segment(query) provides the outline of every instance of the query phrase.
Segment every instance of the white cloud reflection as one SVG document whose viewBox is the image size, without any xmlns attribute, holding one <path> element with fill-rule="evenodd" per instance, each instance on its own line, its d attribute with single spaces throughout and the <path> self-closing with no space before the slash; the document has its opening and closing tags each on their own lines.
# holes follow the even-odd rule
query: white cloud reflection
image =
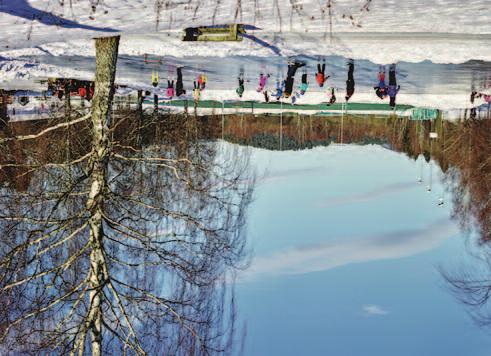
<svg viewBox="0 0 491 356">
<path fill-rule="evenodd" d="M 375 316 L 383 316 L 389 314 L 389 311 L 388 311 L 377 305 L 366 305 L 362 307 L 362 308 L 364 316 L 368 317 Z"/>
<path fill-rule="evenodd" d="M 348 204 L 360 203 L 374 200 L 382 196 L 394 194 L 413 189 L 420 187 L 413 181 L 409 182 L 403 182 L 387 185 L 378 189 L 358 194 L 348 195 L 350 196 L 335 197 L 324 201 L 319 204 L 320 207 L 330 207 Z"/>
<path fill-rule="evenodd" d="M 414 255 L 435 248 L 448 238 L 459 232 L 457 226 L 448 219 L 444 219 L 435 222 L 423 228 L 403 230 L 347 241 L 339 241 L 314 245 L 294 247 L 288 250 L 276 253 L 269 256 L 259 256 L 253 259 L 251 266 L 239 276 L 239 281 L 248 281 L 274 275 L 292 275 L 323 271 L 348 264 L 399 258 Z"/>
</svg>

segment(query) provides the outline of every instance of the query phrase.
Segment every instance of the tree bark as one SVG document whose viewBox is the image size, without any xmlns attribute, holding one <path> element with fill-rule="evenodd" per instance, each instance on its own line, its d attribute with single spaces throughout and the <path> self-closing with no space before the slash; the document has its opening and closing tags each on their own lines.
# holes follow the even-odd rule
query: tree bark
<svg viewBox="0 0 491 356">
<path fill-rule="evenodd" d="M 8 98 L 6 92 L 5 94 L 4 90 L 0 90 L 0 94 L 2 102 L 2 105 L 0 111 L 0 128 L 7 123 L 7 118 L 8 114 L 7 105 Z"/>
<path fill-rule="evenodd" d="M 89 222 L 91 251 L 90 256 L 90 277 L 91 291 L 89 295 L 90 300 L 88 318 L 92 343 L 92 356 L 98 356 L 102 355 L 102 306 L 103 298 L 102 291 L 108 277 L 104 272 L 105 257 L 103 250 L 103 214 L 104 194 L 107 183 L 106 181 L 110 148 L 109 130 L 111 116 L 110 112 L 114 93 L 114 84 L 119 43 L 119 36 L 106 38 L 99 38 L 95 39 L 96 51 L 96 65 L 95 88 L 91 113 L 93 147 L 94 151 L 91 163 L 91 187 L 86 207 L 90 214 Z"/>
<path fill-rule="evenodd" d="M 158 103 L 159 105 L 158 100 L 158 95 L 155 95 L 154 93 L 154 116 L 156 120 L 158 117 L 159 110 Z"/>
<path fill-rule="evenodd" d="M 143 114 L 143 100 L 144 100 L 143 96 L 143 92 L 142 90 L 138 90 L 137 105 L 137 111 L 140 121 Z"/>
<path fill-rule="evenodd" d="M 67 121 L 70 121 L 71 113 L 71 96 L 70 98 L 71 87 L 70 80 L 65 80 L 64 93 L 64 109 L 65 117 Z"/>
</svg>

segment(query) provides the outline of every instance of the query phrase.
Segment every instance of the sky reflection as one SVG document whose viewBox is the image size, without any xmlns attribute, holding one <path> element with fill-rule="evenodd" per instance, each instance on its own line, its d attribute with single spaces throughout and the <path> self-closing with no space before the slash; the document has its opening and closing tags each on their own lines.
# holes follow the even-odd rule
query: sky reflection
<svg viewBox="0 0 491 356">
<path fill-rule="evenodd" d="M 433 190 L 429 194 L 424 188 L 430 172 L 429 163 L 413 160 L 404 155 L 376 145 L 331 145 L 310 150 L 282 152 L 252 149 L 252 165 L 266 177 L 259 181 L 255 199 L 249 211 L 249 238 L 255 253 L 250 268 L 239 275 L 238 302 L 241 316 L 248 324 L 245 355 L 488 355 L 489 337 L 474 324 L 445 286 L 438 268 L 442 266 L 457 266 L 466 256 L 465 242 L 456 223 L 451 220 L 451 204 L 440 182 L 441 170 L 433 168 Z M 442 208 L 437 205 L 439 196 L 447 202 Z M 422 173 L 425 178 L 420 185 L 416 178 Z"/>
</svg>

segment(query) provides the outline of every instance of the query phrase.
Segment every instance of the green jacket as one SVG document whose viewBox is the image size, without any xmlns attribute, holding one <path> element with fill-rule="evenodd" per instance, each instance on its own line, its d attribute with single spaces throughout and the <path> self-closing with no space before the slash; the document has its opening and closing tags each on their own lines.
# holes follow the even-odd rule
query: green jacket
<svg viewBox="0 0 491 356">
<path fill-rule="evenodd" d="M 244 91 L 244 86 L 243 85 L 239 86 L 236 90 L 237 94 L 241 97 Z"/>
</svg>

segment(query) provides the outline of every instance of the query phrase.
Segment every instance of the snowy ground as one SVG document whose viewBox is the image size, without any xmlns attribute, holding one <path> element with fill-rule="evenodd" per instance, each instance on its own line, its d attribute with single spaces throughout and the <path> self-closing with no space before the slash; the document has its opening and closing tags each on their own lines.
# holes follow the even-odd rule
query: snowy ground
<svg viewBox="0 0 491 356">
<path fill-rule="evenodd" d="M 469 94 L 472 89 L 489 92 L 491 78 L 491 24 L 487 1 L 479 0 L 469 3 L 453 0 L 426 1 L 420 0 L 395 1 L 391 0 L 333 0 L 329 17 L 328 0 L 281 1 L 275 0 L 241 0 L 241 11 L 235 12 L 236 0 L 161 0 L 162 7 L 156 11 L 155 0 L 104 0 L 92 15 L 88 0 L 74 1 L 72 8 L 66 0 L 64 6 L 53 0 L 3 0 L 0 4 L 0 22 L 3 31 L 0 37 L 0 81 L 4 88 L 16 89 L 26 85 L 19 82 L 26 79 L 29 87 L 37 79 L 51 77 L 93 78 L 95 61 L 92 37 L 111 34 L 108 29 L 123 33 L 117 76 L 118 82 L 140 88 L 148 88 L 152 71 L 158 70 L 163 81 L 174 76 L 176 64 L 184 65 L 185 86 L 190 90 L 193 81 L 200 72 L 209 76 L 208 89 L 203 92 L 203 99 L 235 99 L 236 76 L 242 68 L 248 80 L 243 100 L 262 100 L 262 96 L 254 91 L 259 72 L 273 73 L 268 88 L 273 89 L 275 80 L 284 76 L 286 69 L 286 58 L 294 56 L 308 63 L 311 86 L 307 95 L 299 99 L 298 103 L 316 103 L 327 99 L 326 93 L 315 85 L 313 74 L 318 57 L 326 58 L 330 80 L 329 85 L 339 88 L 338 101 L 343 98 L 347 58 L 354 58 L 356 63 L 355 78 L 357 87 L 352 102 L 381 102 L 373 93 L 379 64 L 398 63 L 398 80 L 402 87 L 397 103 L 444 109 L 470 107 Z M 229 23 L 234 21 L 256 25 L 263 29 L 252 32 L 263 44 L 248 40 L 235 43 L 185 43 L 180 40 L 181 30 L 185 26 L 216 23 Z M 163 57 L 165 64 L 161 66 L 144 65 L 142 56 L 145 52 Z"/>
<path fill-rule="evenodd" d="M 289 31 L 300 33 L 320 33 L 329 32 L 331 22 L 333 32 L 370 32 L 391 33 L 398 32 L 491 34 L 491 23 L 489 19 L 489 0 L 462 1 L 458 0 L 407 0 L 403 1 L 385 0 L 289 0 L 241 0 L 115 0 L 93 1 L 86 0 L 70 1 L 40 0 L 2 0 L 0 7 L 0 25 L 2 29 L 0 47 L 19 48 L 31 47 L 50 42 L 63 41 L 119 32 L 127 34 L 146 34 L 162 30 L 179 29 L 189 26 L 239 22 L 253 24 L 267 32 Z M 90 3 L 100 3 L 94 14 L 90 7 Z M 331 9 L 327 7 L 328 3 L 332 4 Z M 368 12 L 363 5 L 368 5 Z"/>
<path fill-rule="evenodd" d="M 273 91 L 276 80 L 284 78 L 286 70 L 286 57 L 271 55 L 269 49 L 251 47 L 251 43 L 218 43 L 215 53 L 211 51 L 208 43 L 189 44 L 176 41 L 169 44 L 165 35 L 127 36 L 122 43 L 118 63 L 117 82 L 134 88 L 153 89 L 150 85 L 152 71 L 158 71 L 163 87 L 159 96 L 165 96 L 166 79 L 176 79 L 175 67 L 182 64 L 186 89 L 192 89 L 192 83 L 201 72 L 208 76 L 207 90 L 203 91 L 202 99 L 227 100 L 238 98 L 235 92 L 238 73 L 243 69 L 247 81 L 243 100 L 263 100 L 263 96 L 255 91 L 260 72 L 273 74 L 267 86 Z M 398 58 L 398 82 L 402 88 L 398 97 L 398 103 L 443 109 L 472 107 L 468 96 L 472 90 L 488 92 L 491 85 L 491 62 L 473 61 L 457 64 L 434 63 L 430 61 L 414 62 L 407 52 L 408 58 Z M 34 85 L 34 80 L 49 77 L 69 77 L 83 79 L 93 79 L 95 64 L 92 42 L 86 40 L 64 43 L 55 43 L 36 48 L 5 52 L 2 56 L 14 59 L 0 61 L 0 71 L 4 88 L 18 89 L 23 79 Z M 306 95 L 299 98 L 298 103 L 317 103 L 328 101 L 327 87 L 319 88 L 315 82 L 314 75 L 319 58 L 325 59 L 330 77 L 326 85 L 338 88 L 337 94 L 338 102 L 344 98 L 347 58 L 327 51 L 321 56 L 300 52 L 295 58 L 307 63 L 306 71 L 309 75 L 310 88 Z M 367 60 L 360 54 L 355 61 L 355 71 L 356 91 L 351 100 L 355 102 L 382 102 L 375 95 L 372 87 L 376 84 L 380 62 Z M 143 53 L 152 53 L 163 58 L 163 65 L 144 64 Z M 364 42 L 358 35 L 349 35 L 349 43 Z M 384 40 L 379 37 L 380 43 L 371 37 L 372 44 L 383 47 Z M 298 85 L 304 69 L 300 69 L 295 79 Z M 384 37 L 395 44 L 395 36 Z M 483 103 L 478 98 L 476 105 Z M 399 38 L 399 45 L 405 41 Z"/>
<path fill-rule="evenodd" d="M 123 36 L 120 46 L 120 55 L 139 56 L 145 53 L 180 58 L 198 56 L 206 57 L 251 56 L 261 57 L 305 55 L 313 57 L 335 55 L 359 59 L 365 59 L 380 64 L 385 64 L 402 61 L 417 63 L 426 60 L 436 63 L 462 63 L 472 60 L 489 60 L 491 56 L 491 35 L 416 33 L 337 33 L 332 38 L 320 33 L 280 33 L 273 34 L 256 30 L 253 35 L 270 45 L 268 47 L 246 39 L 242 42 L 217 42 L 213 43 L 197 42 L 181 42 L 181 31 L 166 31 L 156 34 Z M 30 48 L 0 50 L 0 56 L 6 58 L 14 58 L 24 55 L 82 56 L 93 57 L 96 53 L 91 39 L 60 42 L 52 42 Z"/>
</svg>

